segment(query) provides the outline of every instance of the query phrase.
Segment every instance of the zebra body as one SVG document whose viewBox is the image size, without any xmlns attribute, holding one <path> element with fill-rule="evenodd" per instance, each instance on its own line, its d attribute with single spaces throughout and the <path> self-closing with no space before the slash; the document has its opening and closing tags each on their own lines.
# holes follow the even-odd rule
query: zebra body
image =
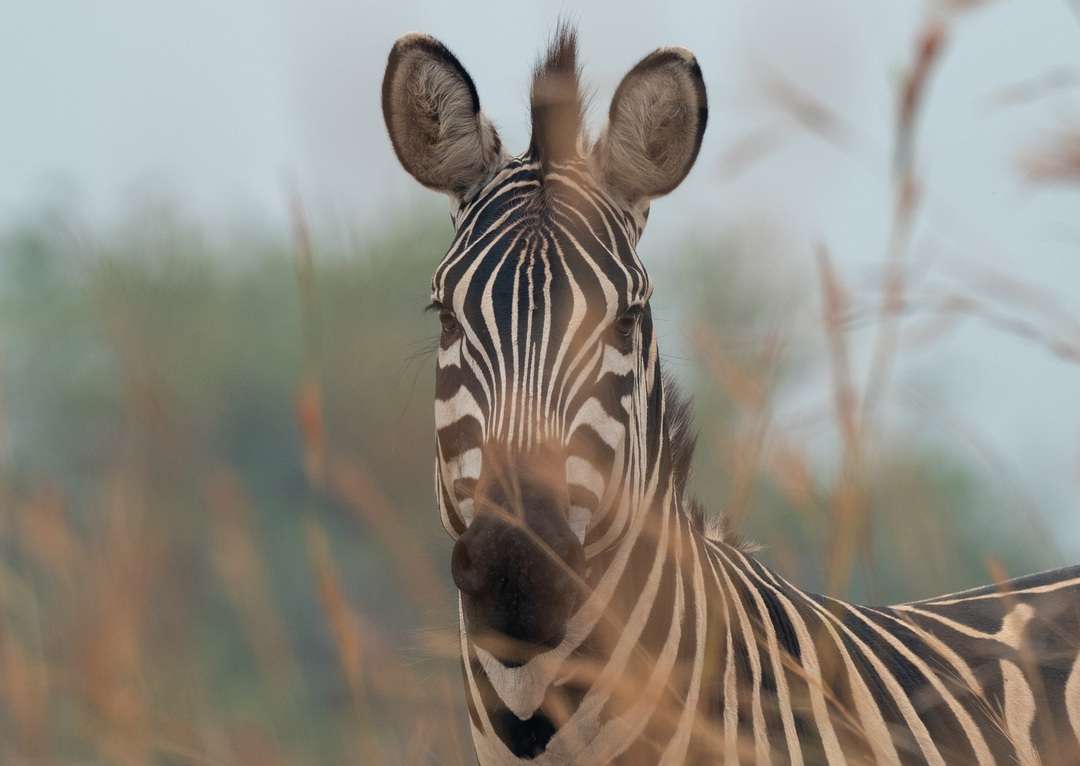
<svg viewBox="0 0 1080 766">
<path fill-rule="evenodd" d="M 677 187 L 696 159 L 707 119 L 705 88 L 697 62 L 685 49 L 661 48 L 635 66 L 616 90 L 603 134 L 592 144 L 584 137 L 574 34 L 563 27 L 535 74 L 532 91 L 533 144 L 521 157 L 508 157 L 466 71 L 444 46 L 423 34 L 402 37 L 391 52 L 383 85 L 383 112 L 397 157 L 421 183 L 449 194 L 456 237 L 432 278 L 432 304 L 442 323 L 436 378 L 436 496 L 443 525 L 456 541 L 450 566 L 460 593 L 461 650 L 470 723 L 479 763 L 1011 764 L 1080 763 L 1079 569 L 1072 568 L 918 603 L 871 609 L 804 592 L 758 562 L 729 538 L 707 532 L 685 494 L 691 449 L 685 404 L 662 375 L 649 301 L 653 287 L 635 249 L 653 200 Z"/>
</svg>

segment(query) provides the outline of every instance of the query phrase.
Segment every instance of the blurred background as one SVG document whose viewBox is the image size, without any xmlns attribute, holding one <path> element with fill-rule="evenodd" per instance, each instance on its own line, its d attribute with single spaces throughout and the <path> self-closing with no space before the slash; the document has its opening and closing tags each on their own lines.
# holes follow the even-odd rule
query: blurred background
<svg viewBox="0 0 1080 766">
<path fill-rule="evenodd" d="M 1080 3 L 1068 0 L 670 2 L 514 3 L 187 2 L 39 0 L 5 7 L 0 33 L 0 627 L 0 764 L 222 764 L 469 763 L 448 549 L 431 493 L 434 318 L 423 315 L 431 272 L 451 239 L 445 199 L 421 189 L 399 168 L 384 132 L 378 94 L 388 48 L 405 31 L 432 32 L 460 56 L 511 151 L 527 147 L 529 73 L 561 13 L 578 24 L 595 128 L 623 74 L 654 47 L 679 43 L 697 53 L 709 89 L 711 121 L 695 171 L 673 195 L 656 202 L 639 252 L 652 271 L 663 364 L 695 398 L 700 439 L 694 488 L 712 513 L 726 513 L 772 565 L 802 585 L 876 603 L 918 598 L 1080 560 Z"/>
</svg>

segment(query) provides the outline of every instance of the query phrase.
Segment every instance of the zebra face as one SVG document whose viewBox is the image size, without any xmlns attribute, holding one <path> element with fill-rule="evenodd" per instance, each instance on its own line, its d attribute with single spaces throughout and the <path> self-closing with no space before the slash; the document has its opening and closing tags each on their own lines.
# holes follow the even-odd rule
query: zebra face
<svg viewBox="0 0 1080 766">
<path fill-rule="evenodd" d="M 653 288 L 635 249 L 653 199 L 677 187 L 696 159 L 707 117 L 704 86 L 696 60 L 684 49 L 662 48 L 641 61 L 624 79 L 614 95 L 606 128 L 595 143 L 584 137 L 574 35 L 563 29 L 535 73 L 532 89 L 533 140 L 524 155 L 510 159 L 480 104 L 474 84 L 457 59 L 435 39 L 418 34 L 402 37 L 391 52 L 383 85 L 383 115 L 398 159 L 422 184 L 449 194 L 456 236 L 432 280 L 432 305 L 441 323 L 436 379 L 436 495 L 444 527 L 456 540 L 451 567 L 462 597 L 463 622 L 474 642 L 489 634 L 539 649 L 558 647 L 588 579 L 590 562 L 617 546 L 635 514 L 646 512 L 659 452 L 663 404 L 649 300 Z"/>
<path fill-rule="evenodd" d="M 586 559 L 612 545 L 634 506 L 623 477 L 644 461 L 648 390 L 656 359 L 649 308 L 650 281 L 634 250 L 642 221 L 597 186 L 586 163 L 576 159 L 552 165 L 543 177 L 540 163 L 528 156 L 511 160 L 457 213 L 455 242 L 435 272 L 431 294 L 442 325 L 436 375 L 436 490 L 444 526 L 457 539 L 451 564 L 472 636 L 481 645 L 496 646 L 482 637 L 487 633 L 514 642 L 498 648 L 498 656 L 505 658 L 559 645 L 570 612 L 580 599 L 579 587 Z"/>
<path fill-rule="evenodd" d="M 629 443 L 644 418 L 642 390 L 651 369 L 649 351 L 654 352 L 648 302 L 652 285 L 634 250 L 641 223 L 633 211 L 622 208 L 595 184 L 584 161 L 561 162 L 542 177 L 538 161 L 525 157 L 512 160 L 457 215 L 457 233 L 454 244 L 435 272 L 431 294 L 442 325 L 436 379 L 436 484 L 443 523 L 452 536 L 460 535 L 477 514 L 477 487 L 498 468 L 499 457 L 544 453 L 544 473 L 564 486 L 563 514 L 579 543 L 585 546 L 587 533 L 597 529 L 595 521 L 619 499 L 608 489 L 617 486 L 633 452 Z"/>
</svg>

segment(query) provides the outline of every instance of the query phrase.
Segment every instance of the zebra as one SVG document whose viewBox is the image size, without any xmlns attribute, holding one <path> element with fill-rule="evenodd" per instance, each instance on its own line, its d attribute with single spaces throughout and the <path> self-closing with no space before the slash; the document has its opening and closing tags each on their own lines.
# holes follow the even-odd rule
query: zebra
<svg viewBox="0 0 1080 766">
<path fill-rule="evenodd" d="M 421 184 L 449 195 L 454 240 L 433 274 L 430 308 L 441 321 L 435 388 L 435 495 L 442 523 L 454 541 L 450 569 L 458 591 L 460 644 L 468 720 L 479 764 L 514 764 L 998 764 L 1080 763 L 1080 566 L 918 602 L 870 608 L 802 590 L 756 559 L 731 533 L 710 526 L 686 491 L 693 443 L 687 402 L 662 371 L 650 301 L 653 286 L 636 250 L 652 200 L 676 189 L 695 163 L 709 114 L 702 71 L 690 50 L 660 47 L 631 68 L 615 91 L 603 130 L 594 141 L 586 136 L 575 30 L 561 23 L 532 77 L 530 146 L 518 157 L 507 153 L 463 65 L 440 41 L 418 33 L 398 38 L 389 56 L 382 89 L 383 116 L 398 161 Z"/>
</svg>

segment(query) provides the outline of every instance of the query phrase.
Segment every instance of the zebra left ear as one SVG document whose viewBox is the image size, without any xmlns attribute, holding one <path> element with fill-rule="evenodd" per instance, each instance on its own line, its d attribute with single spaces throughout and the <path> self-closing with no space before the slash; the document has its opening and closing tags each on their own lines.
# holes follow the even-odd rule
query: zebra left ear
<svg viewBox="0 0 1080 766">
<path fill-rule="evenodd" d="M 622 80 L 611 102 L 608 124 L 593 151 L 594 160 L 604 184 L 615 196 L 632 205 L 647 204 L 650 199 L 669 193 L 685 178 L 697 157 L 706 125 L 708 113 L 706 91 L 700 67 L 688 49 L 673 47 L 659 49 L 643 59 Z"/>
<path fill-rule="evenodd" d="M 497 169 L 502 156 L 501 142 L 490 120 L 482 113 L 476 88 L 470 76 L 458 60 L 442 43 L 430 36 L 415 33 L 406 35 L 397 40 L 389 56 L 382 89 L 383 115 L 395 152 L 404 168 L 425 186 L 448 194 L 459 201 Z"/>
</svg>

